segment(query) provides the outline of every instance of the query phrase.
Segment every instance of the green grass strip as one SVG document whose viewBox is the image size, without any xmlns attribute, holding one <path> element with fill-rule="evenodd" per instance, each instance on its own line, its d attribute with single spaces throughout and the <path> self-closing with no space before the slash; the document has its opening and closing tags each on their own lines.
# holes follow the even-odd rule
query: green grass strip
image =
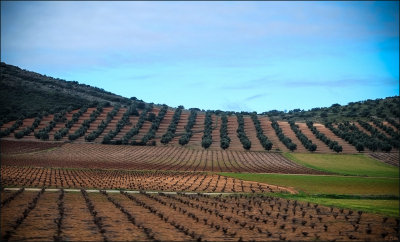
<svg viewBox="0 0 400 242">
<path fill-rule="evenodd" d="M 232 177 L 244 180 L 253 181 L 287 187 L 291 187 L 300 192 L 303 192 L 310 195 L 315 194 L 336 194 L 340 195 L 344 194 L 351 195 L 380 195 L 399 196 L 399 178 L 384 178 L 376 177 L 372 178 L 368 177 L 359 177 L 341 176 L 333 175 L 329 176 L 313 175 L 276 174 L 265 174 L 243 173 L 218 173 L 221 175 Z"/>
<path fill-rule="evenodd" d="M 366 155 L 362 154 L 327 154 L 307 153 L 309 154 L 301 153 L 284 153 L 283 155 L 287 158 L 301 165 L 314 169 L 338 174 L 342 175 L 357 176 L 380 177 L 384 177 L 399 178 L 399 171 L 398 167 L 394 167 L 374 159 Z"/>
<path fill-rule="evenodd" d="M 276 193 L 270 195 L 289 199 L 293 199 L 301 201 L 314 203 L 332 207 L 335 207 L 348 209 L 364 211 L 365 212 L 381 214 L 393 217 L 399 217 L 399 207 L 400 205 L 398 197 L 387 197 L 390 199 L 386 199 L 385 196 L 379 197 L 375 196 L 375 200 L 373 197 L 361 198 L 363 197 L 353 198 L 348 197 L 340 198 L 334 198 L 335 196 L 330 197 L 328 196 L 323 196 L 300 194 L 292 194 Z"/>
</svg>

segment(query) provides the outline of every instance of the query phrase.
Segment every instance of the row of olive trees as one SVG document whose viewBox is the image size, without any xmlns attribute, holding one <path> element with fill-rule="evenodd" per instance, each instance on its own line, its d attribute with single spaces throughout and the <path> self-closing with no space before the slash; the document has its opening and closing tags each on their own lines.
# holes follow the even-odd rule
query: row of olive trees
<svg viewBox="0 0 400 242">
<path fill-rule="evenodd" d="M 34 129 L 38 127 L 43 117 L 43 115 L 41 114 L 37 117 L 36 117 L 32 125 L 28 127 L 27 127 L 22 130 L 18 132 L 14 133 L 14 137 L 18 139 L 20 139 L 25 136 L 30 134 L 30 133 L 34 131 Z"/>
<path fill-rule="evenodd" d="M 168 110 L 168 106 L 167 105 L 163 105 L 159 112 L 157 116 L 153 121 L 147 133 L 144 135 L 139 143 L 137 143 L 133 141 L 131 144 L 134 145 L 146 145 L 148 142 L 149 141 L 155 137 L 156 132 L 158 129 Z M 155 145 L 154 141 L 153 144 Z"/>
<path fill-rule="evenodd" d="M 68 134 L 70 128 L 77 122 L 78 122 L 79 118 L 86 112 L 89 107 L 88 105 L 83 105 L 85 106 L 81 107 L 79 111 L 73 114 L 71 120 L 68 120 L 64 128 L 61 129 L 56 132 L 55 131 L 54 138 L 56 140 L 60 140 L 65 136 Z"/>
<path fill-rule="evenodd" d="M 308 127 L 316 137 L 326 144 L 330 149 L 338 153 L 339 151 L 340 153 L 343 149 L 342 148 L 337 141 L 334 141 L 330 139 L 324 134 L 320 132 L 317 128 L 313 126 L 313 122 L 311 121 L 307 121 L 306 123 Z"/>
<path fill-rule="evenodd" d="M 96 130 L 93 131 L 85 137 L 85 140 L 89 142 L 94 141 L 105 129 L 108 125 L 113 119 L 116 114 L 117 114 L 121 107 L 118 103 L 117 105 L 114 106 L 113 110 L 107 113 L 107 116 L 105 122 L 103 119 L 101 122 L 98 126 Z"/>
<path fill-rule="evenodd" d="M 45 127 L 34 133 L 35 137 L 38 139 L 44 140 L 48 140 L 49 138 L 49 132 L 53 130 L 57 123 L 64 122 L 66 121 L 66 110 L 59 112 L 54 114 L 53 120 L 50 121 Z"/>
<path fill-rule="evenodd" d="M 110 130 L 109 133 L 104 136 L 103 139 L 102 143 L 105 144 L 110 144 L 114 137 L 121 131 L 124 126 L 130 123 L 129 118 L 129 116 L 133 115 L 134 116 L 139 116 L 139 114 L 137 110 L 137 106 L 136 103 L 133 103 L 132 105 L 128 107 L 126 111 L 123 115 L 121 119 L 117 122 L 115 130 Z"/>
<path fill-rule="evenodd" d="M 284 135 L 282 130 L 279 126 L 279 124 L 274 120 L 270 120 L 272 121 L 271 125 L 275 131 L 275 132 L 279 139 L 289 150 L 293 151 L 297 149 L 297 145 L 293 143 L 291 139 Z"/>
<path fill-rule="evenodd" d="M 238 125 L 237 131 L 237 135 L 240 141 L 241 142 L 244 149 L 249 150 L 251 147 L 251 142 L 246 135 L 244 129 L 244 119 L 242 114 L 240 113 L 236 113 Z"/>
<path fill-rule="evenodd" d="M 324 124 L 329 129 L 336 135 L 347 141 L 349 143 L 353 145 L 359 152 L 363 151 L 365 147 L 374 152 L 378 150 L 381 150 L 389 153 L 392 148 L 390 145 L 385 142 L 381 141 L 370 136 L 361 131 L 353 124 L 351 124 L 347 121 L 339 124 L 336 129 L 330 121 Z"/>
<path fill-rule="evenodd" d="M 398 130 L 400 130 L 400 124 L 393 119 L 391 118 L 386 118 L 386 121 L 392 125 Z"/>
<path fill-rule="evenodd" d="M 166 144 L 170 142 L 174 137 L 175 132 L 180 119 L 183 108 L 183 106 L 179 106 L 175 111 L 171 121 L 166 132 L 162 137 L 160 142 L 164 144 Z"/>
<path fill-rule="evenodd" d="M 204 124 L 204 133 L 202 137 L 202 147 L 206 149 L 212 144 L 212 113 L 210 112 L 206 112 Z"/>
<path fill-rule="evenodd" d="M 289 121 L 290 126 L 291 128 L 294 132 L 296 136 L 301 142 L 305 148 L 311 152 L 312 152 L 316 151 L 317 147 L 317 145 L 312 143 L 312 141 L 305 136 L 301 131 L 299 128 L 300 127 L 293 122 L 294 121 Z"/>
<path fill-rule="evenodd" d="M 264 149 L 268 151 L 272 149 L 273 144 L 272 143 L 264 133 L 259 120 L 256 113 L 251 113 L 250 115 L 255 126 L 257 134 L 257 137 L 259 140 Z"/>
<path fill-rule="evenodd" d="M 192 136 L 193 132 L 192 133 L 192 129 L 196 122 L 197 114 L 197 110 L 193 109 L 192 108 L 189 116 L 188 121 L 185 127 L 185 134 L 181 136 L 179 140 L 179 144 L 182 145 L 182 146 L 187 144 Z"/>
<path fill-rule="evenodd" d="M 389 144 L 394 148 L 399 148 L 400 146 L 400 140 L 395 138 L 390 138 L 385 135 L 382 133 L 377 129 L 368 123 L 364 121 L 360 120 L 358 120 L 358 123 L 364 128 L 370 132 L 373 138 L 378 139 L 384 142 Z"/>
<path fill-rule="evenodd" d="M 89 118 L 89 119 L 83 121 L 83 122 L 79 128 L 72 134 L 71 133 L 68 137 L 68 139 L 72 141 L 84 135 L 90 126 L 92 122 L 94 122 L 101 113 L 103 110 L 103 105 L 101 104 L 99 104 L 97 108 L 92 112 Z"/>
<path fill-rule="evenodd" d="M 220 146 L 222 149 L 226 149 L 229 147 L 231 139 L 229 138 L 228 133 L 227 126 L 228 128 L 228 119 L 226 113 L 222 113 L 221 115 L 221 119 L 220 136 Z"/>
<path fill-rule="evenodd" d="M 378 127 L 383 130 L 393 138 L 397 140 L 400 140 L 400 136 L 398 132 L 397 132 L 391 127 L 383 124 L 383 122 L 376 119 L 372 119 L 373 123 Z"/>
<path fill-rule="evenodd" d="M 15 131 L 14 130 L 18 129 L 23 123 L 24 118 L 22 115 L 20 118 L 16 120 L 14 124 L 12 126 L 1 131 L 0 132 L 0 138 L 3 137 L 7 136 L 11 133 Z"/>
<path fill-rule="evenodd" d="M 122 138 L 121 140 L 116 142 L 116 144 L 125 144 L 123 145 L 129 144 L 129 141 L 133 136 L 138 134 L 144 123 L 145 122 L 149 112 L 153 109 L 153 104 L 149 104 L 141 113 L 137 122 L 135 126 L 130 129 Z"/>
</svg>

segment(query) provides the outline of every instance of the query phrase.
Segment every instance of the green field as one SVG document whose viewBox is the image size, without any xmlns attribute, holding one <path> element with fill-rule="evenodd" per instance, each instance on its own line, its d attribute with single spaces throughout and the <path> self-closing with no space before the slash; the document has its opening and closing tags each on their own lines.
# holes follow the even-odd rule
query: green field
<svg viewBox="0 0 400 242">
<path fill-rule="evenodd" d="M 399 171 L 398 167 L 395 167 L 376 160 L 366 155 L 362 154 L 313 154 L 291 153 L 285 153 L 284 156 L 289 159 L 301 165 L 318 170 L 330 172 L 343 175 L 359 176 L 380 177 L 386 177 L 399 178 Z"/>
<path fill-rule="evenodd" d="M 291 187 L 300 192 L 303 192 L 307 194 L 337 194 L 360 195 L 390 195 L 399 196 L 399 179 L 391 178 L 376 178 L 360 177 L 338 176 L 305 175 L 279 174 L 266 174 L 244 173 L 218 173 L 222 175 L 233 177 L 244 180 L 254 181 L 287 187 Z"/>
<path fill-rule="evenodd" d="M 354 210 L 360 210 L 368 212 L 377 213 L 395 217 L 399 217 L 399 209 L 400 203 L 398 199 L 381 199 L 345 198 L 330 198 L 314 196 L 281 194 L 276 194 L 277 196 L 289 199 L 295 199 L 301 201 L 310 202 L 333 207 L 346 208 Z"/>
<path fill-rule="evenodd" d="M 273 194 L 273 195 L 331 206 L 347 208 L 379 213 L 391 216 L 399 216 L 399 168 L 388 165 L 362 154 L 349 155 L 345 154 L 314 154 L 284 153 L 285 157 L 299 164 L 314 169 L 334 173 L 333 175 L 306 175 L 284 174 L 266 174 L 244 173 L 219 173 L 219 174 L 244 180 L 253 181 L 292 188 L 299 192 L 299 194 Z"/>
</svg>

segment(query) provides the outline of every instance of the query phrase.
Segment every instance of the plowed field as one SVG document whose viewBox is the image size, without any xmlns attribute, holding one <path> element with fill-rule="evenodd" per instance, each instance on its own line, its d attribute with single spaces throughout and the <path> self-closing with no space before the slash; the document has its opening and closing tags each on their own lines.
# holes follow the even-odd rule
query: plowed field
<svg viewBox="0 0 400 242">
<path fill-rule="evenodd" d="M 21 153 L 15 154 L 11 152 L 5 152 L 2 157 L 2 164 L 16 166 L 31 166 L 52 167 L 118 169 L 143 170 L 163 170 L 186 171 L 240 172 L 271 173 L 312 174 L 327 174 L 322 172 L 310 169 L 299 165 L 285 158 L 278 153 L 237 151 L 223 150 L 202 150 L 168 146 L 168 147 L 126 146 L 120 146 L 93 144 L 69 144 L 69 143 L 55 149 L 34 153 Z"/>
<path fill-rule="evenodd" d="M 291 200 L 266 196 L 244 196 L 240 195 L 220 196 L 177 194 L 179 195 L 161 194 L 133 194 L 125 192 L 117 193 L 104 192 L 100 193 L 79 192 L 49 191 L 43 189 L 39 192 L 22 191 L 11 200 L 1 206 L 1 234 L 3 240 L 29 240 L 52 241 L 56 239 L 67 241 L 131 241 L 135 240 L 146 241 L 186 241 L 190 240 L 205 241 L 236 241 L 240 240 L 273 241 L 280 240 L 313 241 L 317 240 L 368 241 L 397 240 L 398 220 L 351 210 L 333 208 Z M 2 197 L 11 197 L 18 192 L 12 191 L 2 191 Z"/>
</svg>

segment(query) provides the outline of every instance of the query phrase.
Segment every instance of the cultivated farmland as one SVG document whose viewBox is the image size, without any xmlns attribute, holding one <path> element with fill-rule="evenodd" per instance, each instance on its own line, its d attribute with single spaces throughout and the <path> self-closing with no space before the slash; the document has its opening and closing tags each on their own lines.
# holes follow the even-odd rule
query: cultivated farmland
<svg viewBox="0 0 400 242">
<path fill-rule="evenodd" d="M 252 196 L 233 195 L 217 196 L 181 193 L 174 195 L 164 193 L 156 194 L 123 192 L 117 193 L 104 191 L 94 193 L 83 190 L 79 192 L 50 191 L 40 190 L 38 191 L 3 191 L 1 195 L 12 199 L 2 200 L 2 237 L 7 240 L 37 240 L 47 241 L 55 239 L 64 240 L 107 241 L 112 240 L 142 240 L 146 241 L 163 240 L 185 241 L 189 240 L 208 241 L 222 241 L 252 240 L 261 241 L 292 240 L 353 240 L 358 241 L 397 240 L 396 236 L 399 220 L 352 210 L 332 208 L 318 205 L 262 195 Z"/>
<path fill-rule="evenodd" d="M 397 98 L 354 104 L 347 106 L 334 105 L 330 108 L 317 108 L 310 111 L 293 110 L 288 112 L 271 111 L 260 114 L 245 112 L 230 112 L 208 110 L 176 108 L 144 102 L 135 98 L 128 99 L 98 89 L 47 79 L 43 82 L 33 79 L 44 86 L 51 82 L 57 89 L 72 86 L 80 93 L 72 99 L 62 99 L 63 103 L 43 113 L 37 107 L 25 110 L 4 110 L 11 113 L 0 122 L 1 180 L 1 241 L 276 241 L 399 241 L 399 173 L 400 123 L 396 118 L 397 112 L 392 107 L 399 102 Z M 360 115 L 365 111 L 356 111 L 364 104 L 377 109 L 369 111 L 370 116 Z M 22 75 L 29 83 L 31 74 L 23 72 L 27 76 Z M 8 77 L 20 72 L 6 71 Z"/>
</svg>

